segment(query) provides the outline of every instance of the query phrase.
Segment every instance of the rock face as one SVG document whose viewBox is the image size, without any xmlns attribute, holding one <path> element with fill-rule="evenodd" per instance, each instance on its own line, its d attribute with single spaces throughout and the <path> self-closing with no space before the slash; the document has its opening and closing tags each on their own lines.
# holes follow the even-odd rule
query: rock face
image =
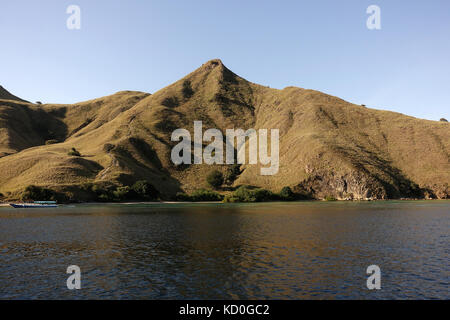
<svg viewBox="0 0 450 320">
<path fill-rule="evenodd" d="M 268 88 L 247 81 L 226 68 L 220 60 L 211 60 L 180 80 L 152 95 L 140 92 L 124 91 L 110 96 L 71 105 L 38 105 L 16 100 L 0 100 L 0 193 L 18 193 L 28 185 L 35 184 L 77 193 L 77 186 L 87 183 L 111 183 L 129 185 L 138 180 L 145 179 L 152 182 L 167 199 L 179 192 L 207 187 L 206 177 L 214 168 L 227 173 L 228 165 L 174 165 L 169 157 L 176 142 L 171 142 L 171 133 L 178 128 L 185 128 L 193 134 L 193 121 L 202 120 L 204 131 L 214 127 L 224 133 L 228 129 L 280 129 L 280 166 L 277 175 L 263 177 L 260 173 L 261 165 L 244 164 L 230 186 L 251 185 L 277 191 L 286 185 L 306 197 L 321 199 L 328 197 L 340 199 L 449 198 L 450 164 L 450 125 L 446 122 L 422 120 L 392 112 L 369 109 L 317 91 L 291 87 L 280 90 Z M 83 161 L 74 161 L 68 152 L 73 147 L 80 151 Z"/>
<path fill-rule="evenodd" d="M 327 197 L 331 197 L 340 200 L 379 200 L 403 198 L 446 198 L 447 196 L 443 193 L 438 195 L 428 190 L 423 190 L 417 185 L 410 181 L 397 181 L 392 185 L 376 179 L 375 177 L 355 171 L 345 175 L 336 175 L 333 173 L 325 173 L 322 175 L 315 175 L 308 178 L 294 188 L 297 192 L 311 198 L 323 199 Z M 425 192 L 429 191 L 426 197 Z"/>
<path fill-rule="evenodd" d="M 345 176 L 336 176 L 331 173 L 326 173 L 323 175 L 314 175 L 303 181 L 293 189 L 295 191 L 308 197 L 322 199 L 329 197 L 341 200 L 364 200 L 387 199 L 388 197 L 386 190 L 383 187 L 378 181 L 357 173 L 350 174 Z"/>
</svg>

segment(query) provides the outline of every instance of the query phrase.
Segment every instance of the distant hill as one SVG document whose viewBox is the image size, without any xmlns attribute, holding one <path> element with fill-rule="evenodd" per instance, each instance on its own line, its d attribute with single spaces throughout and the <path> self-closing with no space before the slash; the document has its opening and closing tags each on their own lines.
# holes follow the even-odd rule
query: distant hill
<svg viewBox="0 0 450 320">
<path fill-rule="evenodd" d="M 450 165 L 450 123 L 424 120 L 397 113 L 366 108 L 317 91 L 293 87 L 277 90 L 252 83 L 235 74 L 224 66 L 220 60 L 211 60 L 180 80 L 153 94 L 130 91 L 120 92 L 110 96 L 71 105 L 37 105 L 18 101 L 0 100 L 0 190 L 3 194 L 18 195 L 27 185 L 36 184 L 67 192 L 75 199 L 83 197 L 82 186 L 87 183 L 110 183 L 128 185 L 143 179 L 150 181 L 165 198 L 173 198 L 177 192 L 206 187 L 205 176 L 214 169 L 226 172 L 228 165 L 187 165 L 175 166 L 170 159 L 170 152 L 175 143 L 169 140 L 175 128 L 185 128 L 192 131 L 194 120 L 202 120 L 204 129 L 217 128 L 224 132 L 229 128 L 280 128 L 280 170 L 275 176 L 260 176 L 260 165 L 242 165 L 240 174 L 232 185 L 252 185 L 276 191 L 288 185 L 295 191 L 319 199 L 330 197 L 341 199 L 369 199 L 449 197 Z M 73 147 L 80 151 L 83 157 L 68 156 L 68 151 Z"/>
</svg>

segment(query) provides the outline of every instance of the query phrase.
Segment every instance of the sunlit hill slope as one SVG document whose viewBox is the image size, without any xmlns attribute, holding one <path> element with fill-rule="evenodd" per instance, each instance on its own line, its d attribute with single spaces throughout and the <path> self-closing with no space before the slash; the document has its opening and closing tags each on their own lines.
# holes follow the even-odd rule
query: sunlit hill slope
<svg viewBox="0 0 450 320">
<path fill-rule="evenodd" d="M 43 186 L 65 193 L 70 200 L 92 200 L 82 187 L 85 183 L 123 185 L 130 185 L 139 180 L 148 180 L 160 191 L 162 198 L 171 199 L 180 191 L 190 192 L 196 189 L 207 187 L 205 176 L 214 169 L 226 171 L 228 165 L 174 165 L 170 158 L 171 149 L 177 143 L 171 141 L 171 132 L 177 128 L 186 128 L 192 132 L 194 120 L 202 120 L 204 129 L 216 128 L 222 131 L 233 128 L 280 129 L 280 169 L 275 176 L 261 176 L 259 165 L 242 165 L 240 174 L 227 190 L 240 185 L 252 185 L 275 191 L 289 185 L 296 193 L 319 199 L 330 196 L 340 199 L 438 198 L 449 198 L 450 164 L 450 125 L 445 122 L 423 120 L 392 112 L 369 109 L 317 91 L 293 87 L 278 90 L 251 83 L 228 70 L 220 60 L 211 60 L 181 80 L 153 94 L 131 91 L 119 92 L 113 95 L 71 105 L 33 104 L 19 99 L 0 87 L 0 192 L 10 198 L 18 198 L 27 185 Z M 76 148 L 82 156 L 67 155 L 71 148 Z"/>
</svg>

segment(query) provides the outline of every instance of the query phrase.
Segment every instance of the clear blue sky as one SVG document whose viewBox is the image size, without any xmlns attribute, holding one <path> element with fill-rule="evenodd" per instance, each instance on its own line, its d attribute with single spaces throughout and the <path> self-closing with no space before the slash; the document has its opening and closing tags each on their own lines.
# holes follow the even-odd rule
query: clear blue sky
<svg viewBox="0 0 450 320">
<path fill-rule="evenodd" d="M 31 101 L 72 103 L 106 95 L 122 90 L 138 90 L 152 93 L 182 77 L 210 59 L 220 58 L 227 67 L 250 81 L 276 88 L 295 86 L 319 90 L 358 104 L 365 104 L 369 107 L 391 110 L 436 121 L 441 117 L 450 118 L 450 0 L 413 1 L 357 0 L 274 1 L 254 0 L 131 1 L 107 0 L 36 1 L 2 0 L 0 6 L 0 84 L 12 93 Z M 71 3 L 81 7 L 81 30 L 68 30 L 66 9 Z M 368 30 L 366 8 L 374 3 L 381 8 L 381 30 Z"/>
</svg>

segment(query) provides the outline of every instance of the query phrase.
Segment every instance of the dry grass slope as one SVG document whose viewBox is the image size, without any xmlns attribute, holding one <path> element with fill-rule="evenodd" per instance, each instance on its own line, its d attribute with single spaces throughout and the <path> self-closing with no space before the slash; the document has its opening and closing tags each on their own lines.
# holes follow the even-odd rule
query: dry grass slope
<svg viewBox="0 0 450 320">
<path fill-rule="evenodd" d="M 369 109 L 320 92 L 293 87 L 289 87 L 282 90 L 272 89 L 249 82 L 227 69 L 220 60 L 211 60 L 182 79 L 152 95 L 140 92 L 124 91 L 110 96 L 72 105 L 36 105 L 20 101 L 0 100 L 0 192 L 15 197 L 28 185 L 35 184 L 61 190 L 74 190 L 74 186 L 88 182 L 130 185 L 136 181 L 146 179 L 156 186 L 163 196 L 169 198 L 181 191 L 189 192 L 206 186 L 205 178 L 214 168 L 226 172 L 227 166 L 191 165 L 174 166 L 170 159 L 170 152 L 175 143 L 170 141 L 171 132 L 177 128 L 186 128 L 192 132 L 194 120 L 203 120 L 204 129 L 217 128 L 223 131 L 228 128 L 280 129 L 280 170 L 275 176 L 261 176 L 258 165 L 243 165 L 234 186 L 246 184 L 277 191 L 289 185 L 297 192 L 317 198 L 334 197 L 340 199 L 379 199 L 409 197 L 414 198 L 430 197 L 449 198 L 450 164 L 450 124 L 443 122 L 422 120 L 392 112 Z M 83 157 L 68 156 L 68 151 L 74 146 Z"/>
</svg>

